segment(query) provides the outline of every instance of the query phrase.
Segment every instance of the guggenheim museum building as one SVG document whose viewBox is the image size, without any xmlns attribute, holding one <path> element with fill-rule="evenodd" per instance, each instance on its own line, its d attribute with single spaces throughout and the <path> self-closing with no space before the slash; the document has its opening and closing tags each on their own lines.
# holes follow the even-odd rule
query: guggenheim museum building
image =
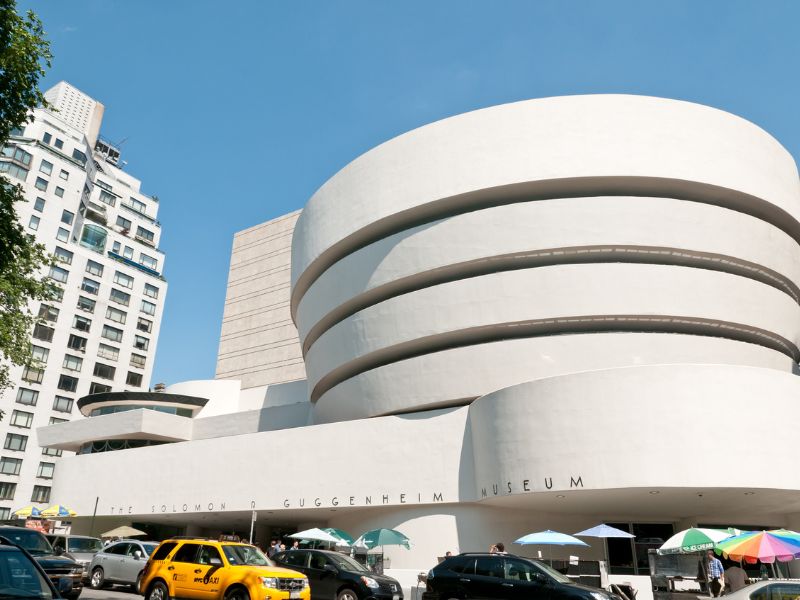
<svg viewBox="0 0 800 600">
<path fill-rule="evenodd" d="M 38 430 L 40 444 L 72 454 L 58 462 L 51 499 L 77 510 L 73 532 L 95 533 L 128 523 L 158 535 L 248 533 L 253 516 L 257 541 L 311 527 L 338 527 L 355 535 L 377 526 L 398 529 L 412 540 L 412 548 L 385 548 L 395 572 L 428 570 L 447 551 L 485 550 L 498 540 L 522 555 L 537 551 L 510 543 L 525 534 L 549 528 L 570 534 L 603 521 L 628 530 L 637 538 L 554 552 L 599 560 L 608 550 L 612 574 L 647 575 L 646 551 L 688 525 L 800 528 L 798 450 L 790 442 L 800 421 L 800 188 L 795 160 L 773 137 L 749 121 L 710 107 L 670 99 L 621 95 L 591 95 L 528 100 L 465 113 L 412 130 L 363 154 L 330 178 L 300 210 L 235 234 L 215 379 L 172 384 L 160 392 L 113 392 L 80 398 L 82 417 Z"/>
</svg>

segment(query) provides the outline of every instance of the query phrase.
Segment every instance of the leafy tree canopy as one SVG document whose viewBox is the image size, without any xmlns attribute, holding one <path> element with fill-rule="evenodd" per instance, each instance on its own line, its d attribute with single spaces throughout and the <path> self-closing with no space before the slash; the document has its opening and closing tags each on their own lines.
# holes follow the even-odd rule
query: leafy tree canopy
<svg viewBox="0 0 800 600">
<path fill-rule="evenodd" d="M 52 257 L 47 254 L 44 247 L 27 234 L 19 223 L 15 208 L 16 203 L 25 201 L 21 187 L 12 183 L 5 175 L 0 175 L 0 392 L 11 385 L 9 377 L 9 363 L 31 366 L 30 331 L 36 320 L 29 307 L 30 301 L 47 299 L 53 292 L 53 286 L 42 275 L 43 268 L 52 263 Z M 30 118 L 30 110 L 46 102 L 37 84 L 51 61 L 49 42 L 45 39 L 41 21 L 30 11 L 25 17 L 18 15 L 15 0 L 0 0 L 0 146 L 6 146 L 12 131 L 23 126 Z"/>
</svg>

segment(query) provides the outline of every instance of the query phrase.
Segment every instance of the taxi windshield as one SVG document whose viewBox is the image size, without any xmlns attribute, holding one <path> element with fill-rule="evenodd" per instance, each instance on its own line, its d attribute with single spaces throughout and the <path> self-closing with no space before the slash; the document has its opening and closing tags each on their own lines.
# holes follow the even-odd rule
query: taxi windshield
<svg viewBox="0 0 800 600">
<path fill-rule="evenodd" d="M 262 566 L 275 566 L 257 547 L 245 545 L 223 545 L 223 550 L 230 565 L 234 566 L 239 565 Z"/>
</svg>

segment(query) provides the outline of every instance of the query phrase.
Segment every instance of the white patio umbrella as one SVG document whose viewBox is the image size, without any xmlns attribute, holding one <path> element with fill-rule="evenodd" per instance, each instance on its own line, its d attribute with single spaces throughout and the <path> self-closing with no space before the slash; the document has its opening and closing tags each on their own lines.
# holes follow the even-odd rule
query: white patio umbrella
<svg viewBox="0 0 800 600">
<path fill-rule="evenodd" d="M 120 538 L 135 537 L 145 535 L 147 535 L 147 533 L 129 526 L 121 526 L 114 529 L 108 531 L 101 534 L 101 537 L 116 537 Z"/>
<path fill-rule="evenodd" d="M 557 545 L 562 546 L 569 545 L 590 547 L 588 544 L 570 535 L 550 530 L 549 530 L 529 534 L 517 539 L 514 543 L 522 545 Z M 548 560 L 552 565 L 552 555 Z"/>
<path fill-rule="evenodd" d="M 328 542 L 332 544 L 341 543 L 341 539 L 329 533 L 318 528 L 310 529 L 295 533 L 288 536 L 290 538 L 304 540 L 308 540 Z"/>
<path fill-rule="evenodd" d="M 607 538 L 634 538 L 634 535 L 622 530 L 610 526 L 603 523 L 594 527 L 582 531 L 573 535 L 577 536 L 603 538 L 604 542 L 604 557 L 607 563 L 608 561 L 608 553 Z"/>
</svg>

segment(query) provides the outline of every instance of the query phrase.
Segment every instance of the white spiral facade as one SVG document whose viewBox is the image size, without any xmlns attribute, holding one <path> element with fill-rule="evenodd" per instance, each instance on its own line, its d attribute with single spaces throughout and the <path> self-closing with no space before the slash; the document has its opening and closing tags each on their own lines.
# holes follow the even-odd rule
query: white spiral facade
<svg viewBox="0 0 800 600">
<path fill-rule="evenodd" d="M 517 384 L 587 371 L 651 365 L 736 365 L 792 374 L 800 354 L 800 187 L 795 162 L 779 143 L 753 124 L 725 112 L 695 104 L 658 98 L 610 95 L 551 98 L 499 106 L 460 115 L 411 131 L 362 155 L 328 181 L 307 204 L 296 226 L 292 250 L 292 310 L 303 347 L 315 422 L 339 421 L 461 404 Z"/>
</svg>

